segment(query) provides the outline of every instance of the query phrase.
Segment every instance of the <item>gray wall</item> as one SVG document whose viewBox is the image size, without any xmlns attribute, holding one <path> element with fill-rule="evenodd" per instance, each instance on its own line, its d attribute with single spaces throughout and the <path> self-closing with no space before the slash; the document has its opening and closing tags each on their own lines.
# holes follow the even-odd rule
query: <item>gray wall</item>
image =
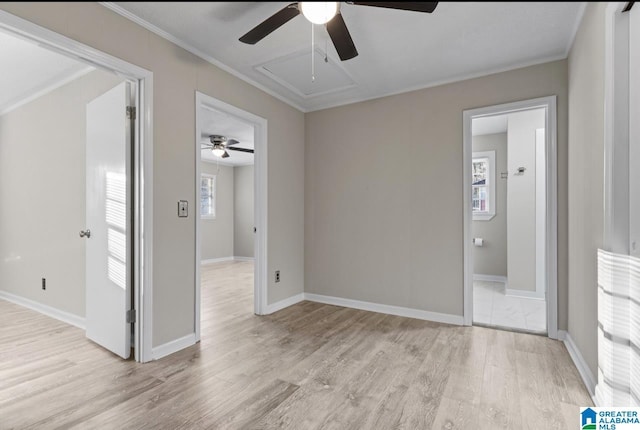
<svg viewBox="0 0 640 430">
<path fill-rule="evenodd" d="M 507 202 L 509 217 L 507 225 L 508 285 L 509 289 L 536 291 L 536 145 L 536 129 L 545 128 L 545 111 L 541 109 L 537 109 L 508 114 L 508 157 L 507 168 L 509 173 L 508 182 Z M 519 167 L 525 167 L 525 172 L 521 175 L 514 174 Z"/>
<path fill-rule="evenodd" d="M 273 276 L 268 276 L 268 303 L 273 303 L 303 292 L 304 288 L 304 118 L 303 113 L 136 24 L 96 3 L 15 3 L 0 3 L 1 9 L 153 72 L 154 88 L 153 217 L 153 346 L 159 346 L 194 332 L 195 286 L 195 217 L 177 218 L 176 201 L 186 198 L 193 206 L 195 202 L 195 90 L 199 91 L 264 118 L 268 120 L 268 274 L 281 269 L 281 282 L 276 284 Z"/>
<path fill-rule="evenodd" d="M 254 165 L 248 166 L 238 166 L 234 167 L 234 249 L 234 256 L 254 258 L 254 234 L 253 229 L 255 225 L 254 220 Z"/>
<path fill-rule="evenodd" d="M 507 277 L 507 179 L 501 179 L 500 172 L 507 172 L 507 133 L 473 136 L 472 145 L 472 152 L 495 151 L 496 177 L 496 197 L 495 202 L 496 212 L 495 217 L 487 221 L 472 221 L 472 236 L 485 239 L 482 247 L 473 247 L 474 274 Z"/>
<path fill-rule="evenodd" d="M 559 327 L 566 327 L 567 255 L 566 222 L 567 150 L 567 62 L 563 60 L 416 91 L 310 113 L 305 116 L 305 291 L 314 293 L 457 315 L 462 315 L 463 299 L 463 279 L 462 110 L 556 94 L 558 98 L 559 198 Z"/>
<path fill-rule="evenodd" d="M 604 14 L 606 3 L 589 3 L 569 55 L 569 166 L 569 226 L 569 313 L 568 330 L 595 378 L 597 371 L 597 248 L 602 246 L 604 225 L 603 213 L 604 143 L 604 41 L 605 37 Z"/>
<path fill-rule="evenodd" d="M 201 260 L 208 260 L 229 257 L 233 257 L 234 247 L 234 167 L 219 165 L 219 171 L 215 163 L 201 162 L 201 173 L 204 173 L 216 176 L 216 215 L 215 219 L 202 219 L 200 224 L 201 246 Z M 199 204 L 195 204 L 195 208 L 199 211 Z"/>
<path fill-rule="evenodd" d="M 78 236 L 79 231 L 85 229 L 85 187 L 86 103 L 117 85 L 122 79 L 105 72 L 96 70 L 0 117 L 0 230 L 0 289 L 81 317 L 85 316 L 85 240 Z M 41 290 L 41 278 L 47 278 L 47 290 Z"/>
</svg>

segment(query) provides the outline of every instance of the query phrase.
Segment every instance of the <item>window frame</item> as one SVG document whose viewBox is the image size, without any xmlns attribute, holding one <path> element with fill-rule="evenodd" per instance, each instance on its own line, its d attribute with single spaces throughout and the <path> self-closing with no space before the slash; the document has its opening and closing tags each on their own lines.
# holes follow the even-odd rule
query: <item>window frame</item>
<svg viewBox="0 0 640 430">
<path fill-rule="evenodd" d="M 487 171 L 485 187 L 487 196 L 486 199 L 488 210 L 483 212 L 472 212 L 473 221 L 488 221 L 494 218 L 496 214 L 496 175 L 495 150 L 490 150 L 488 151 L 480 151 L 472 153 L 472 165 L 477 160 L 487 160 Z M 473 189 L 473 184 L 470 185 Z"/>
<path fill-rule="evenodd" d="M 215 220 L 216 218 L 217 183 L 216 175 L 204 173 L 201 173 L 200 184 L 200 203 L 199 201 L 200 219 L 203 220 Z M 212 186 L 211 187 L 211 208 L 212 214 L 202 214 L 202 200 L 204 195 L 202 192 L 202 179 L 211 179 Z"/>
</svg>

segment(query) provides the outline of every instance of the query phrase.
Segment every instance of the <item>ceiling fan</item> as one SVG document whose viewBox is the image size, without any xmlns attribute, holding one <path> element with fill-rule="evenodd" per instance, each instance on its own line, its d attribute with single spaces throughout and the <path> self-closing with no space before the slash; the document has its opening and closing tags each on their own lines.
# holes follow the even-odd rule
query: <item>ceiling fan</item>
<svg viewBox="0 0 640 430">
<path fill-rule="evenodd" d="M 240 38 L 241 43 L 255 44 L 274 31 L 301 13 L 310 21 L 315 24 L 324 24 L 340 58 L 343 61 L 356 57 L 358 53 L 340 11 L 340 2 L 295 2 L 288 5 L 255 27 Z M 419 12 L 432 13 L 439 2 L 354 2 L 348 1 L 347 4 L 361 6 L 370 6 Z"/>
<path fill-rule="evenodd" d="M 230 156 L 227 150 L 231 150 L 250 153 L 254 153 L 253 149 L 238 147 L 233 146 L 241 143 L 235 139 L 231 139 L 221 135 L 210 135 L 209 138 L 210 142 L 202 142 L 201 150 L 208 149 L 212 150 L 213 154 L 218 157 L 223 158 L 227 158 Z"/>
</svg>

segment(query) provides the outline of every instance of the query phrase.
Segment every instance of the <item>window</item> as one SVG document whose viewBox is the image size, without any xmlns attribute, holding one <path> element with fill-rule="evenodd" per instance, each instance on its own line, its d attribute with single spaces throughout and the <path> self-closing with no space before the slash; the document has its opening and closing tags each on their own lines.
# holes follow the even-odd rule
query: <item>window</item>
<svg viewBox="0 0 640 430">
<path fill-rule="evenodd" d="M 483 152 L 474 152 L 472 162 L 472 206 L 473 220 L 491 220 L 495 215 L 495 151 L 487 151 Z"/>
<path fill-rule="evenodd" d="M 215 190 L 216 178 L 214 175 L 202 174 L 201 177 L 201 189 L 200 212 L 202 219 L 215 219 Z"/>
</svg>

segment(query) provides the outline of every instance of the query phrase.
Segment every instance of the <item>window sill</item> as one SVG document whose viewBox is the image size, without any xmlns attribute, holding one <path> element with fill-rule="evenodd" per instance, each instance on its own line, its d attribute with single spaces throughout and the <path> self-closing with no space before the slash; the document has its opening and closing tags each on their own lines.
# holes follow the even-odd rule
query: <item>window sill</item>
<svg viewBox="0 0 640 430">
<path fill-rule="evenodd" d="M 488 221 L 494 218 L 495 216 L 495 214 L 489 213 L 474 213 L 473 216 L 473 221 Z"/>
</svg>

